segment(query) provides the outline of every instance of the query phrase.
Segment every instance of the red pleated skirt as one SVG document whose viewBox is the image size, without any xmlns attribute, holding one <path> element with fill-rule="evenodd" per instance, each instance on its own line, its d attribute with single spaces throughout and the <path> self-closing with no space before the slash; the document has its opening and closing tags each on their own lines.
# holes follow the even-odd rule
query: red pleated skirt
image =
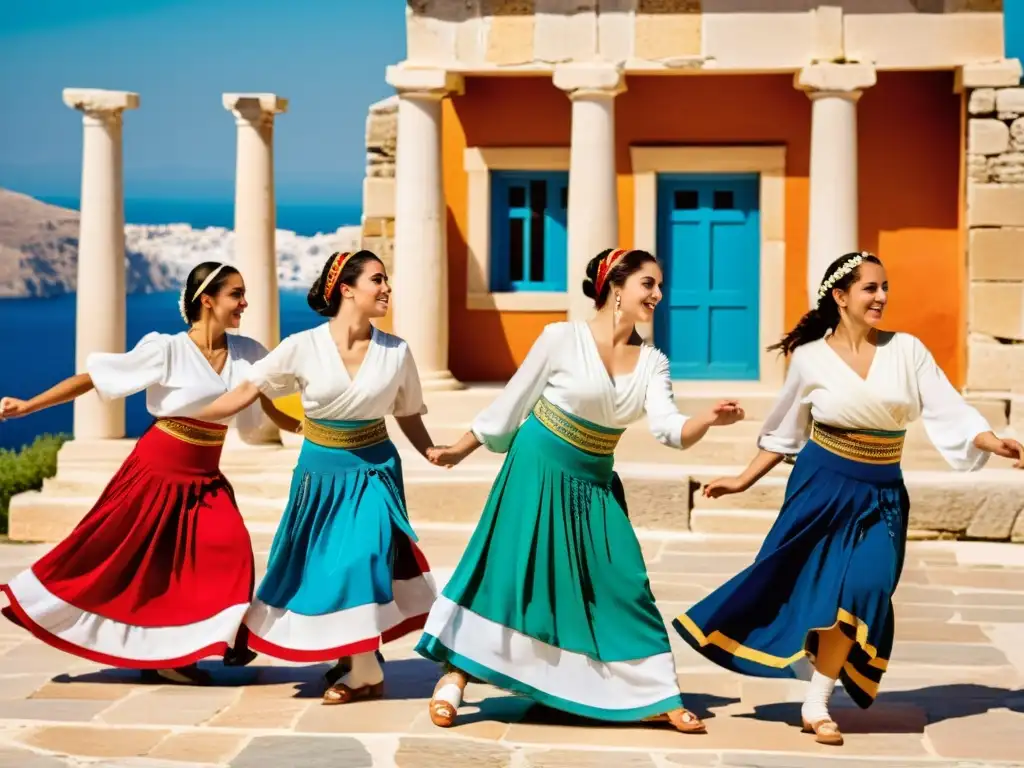
<svg viewBox="0 0 1024 768">
<path fill-rule="evenodd" d="M 226 427 L 184 419 L 160 419 L 143 435 L 88 514 L 66 539 L 31 567 L 0 588 L 11 601 L 3 615 L 54 647 L 96 662 L 127 668 L 165 668 L 183 666 L 207 657 L 222 655 L 234 644 L 253 594 L 254 566 L 251 542 L 229 484 L 218 468 Z"/>
</svg>

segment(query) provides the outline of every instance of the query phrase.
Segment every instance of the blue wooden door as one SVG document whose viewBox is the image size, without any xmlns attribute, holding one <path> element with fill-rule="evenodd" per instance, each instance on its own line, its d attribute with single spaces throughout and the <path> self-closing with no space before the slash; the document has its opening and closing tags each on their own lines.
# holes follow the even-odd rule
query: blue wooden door
<svg viewBox="0 0 1024 768">
<path fill-rule="evenodd" d="M 673 379 L 756 380 L 759 376 L 759 337 L 760 233 L 757 174 L 709 175 L 660 175 L 658 185 L 658 252 L 665 274 L 664 297 L 655 315 L 655 343 L 668 355 Z"/>
</svg>

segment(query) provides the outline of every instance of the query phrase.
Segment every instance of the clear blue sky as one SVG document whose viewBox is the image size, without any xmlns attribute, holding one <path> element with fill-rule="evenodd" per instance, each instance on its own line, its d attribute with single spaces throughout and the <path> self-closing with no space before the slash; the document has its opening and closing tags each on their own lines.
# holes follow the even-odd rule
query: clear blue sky
<svg viewBox="0 0 1024 768">
<path fill-rule="evenodd" d="M 227 200 L 233 196 L 235 133 L 233 118 L 221 105 L 222 92 L 273 91 L 289 99 L 289 112 L 277 118 L 275 140 L 276 183 L 278 202 L 359 202 L 365 158 L 363 146 L 367 106 L 393 93 L 384 81 L 384 68 L 405 58 L 404 2 L 397 0 L 145 0 L 1 0 L 0 5 L 0 186 L 39 196 L 78 195 L 82 137 L 81 116 L 62 104 L 61 92 L 64 87 L 88 87 L 135 91 L 141 95 L 141 108 L 125 115 L 124 143 L 126 196 Z"/>
</svg>

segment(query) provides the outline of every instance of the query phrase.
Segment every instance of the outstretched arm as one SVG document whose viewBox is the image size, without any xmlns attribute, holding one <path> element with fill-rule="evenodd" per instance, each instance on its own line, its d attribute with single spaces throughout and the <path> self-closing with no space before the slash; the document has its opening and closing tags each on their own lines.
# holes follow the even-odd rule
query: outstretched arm
<svg viewBox="0 0 1024 768">
<path fill-rule="evenodd" d="M 402 432 L 410 441 L 419 454 L 430 461 L 427 450 L 433 447 L 433 442 L 420 414 L 416 414 L 405 416 L 396 416 L 396 420 Z"/>
<path fill-rule="evenodd" d="M 222 395 L 195 414 L 193 418 L 204 421 L 213 422 L 220 422 L 228 420 L 255 402 L 260 395 L 259 389 L 251 382 L 245 381 L 234 389 Z"/>
<path fill-rule="evenodd" d="M 82 373 L 71 376 L 56 385 L 26 401 L 10 397 L 0 398 L 0 420 L 25 416 L 41 410 L 68 402 L 92 390 L 94 386 L 91 376 L 87 373 Z"/>
<path fill-rule="evenodd" d="M 259 397 L 262 410 L 276 427 L 281 430 L 297 434 L 302 432 L 302 422 L 292 417 L 280 410 L 274 405 L 273 401 L 264 395 L 260 394 Z"/>
<path fill-rule="evenodd" d="M 704 486 L 703 495 L 709 498 L 717 498 L 724 495 L 746 491 L 771 470 L 785 459 L 784 455 L 764 450 L 760 450 L 747 467 L 740 475 L 733 477 L 724 477 L 713 480 Z"/>
</svg>

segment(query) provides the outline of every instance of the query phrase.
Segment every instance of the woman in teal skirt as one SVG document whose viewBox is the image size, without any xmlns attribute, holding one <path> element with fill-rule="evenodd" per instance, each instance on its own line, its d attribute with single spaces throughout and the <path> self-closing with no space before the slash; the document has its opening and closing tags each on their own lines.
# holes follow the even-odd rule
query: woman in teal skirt
<svg viewBox="0 0 1024 768">
<path fill-rule="evenodd" d="M 715 479 L 703 491 L 710 499 L 744 491 L 787 457 L 797 457 L 788 481 L 785 502 L 752 565 L 675 620 L 674 626 L 692 647 L 721 666 L 744 674 L 766 677 L 800 677 L 811 661 L 811 680 L 802 709 L 803 726 L 822 744 L 842 745 L 842 733 L 829 714 L 828 701 L 838 677 L 855 703 L 866 708 L 873 702 L 889 662 L 895 629 L 891 599 L 902 570 L 910 505 L 899 468 L 906 425 L 919 417 L 936 448 L 956 470 L 980 470 L 991 453 L 1021 461 L 1021 444 L 996 437 L 983 417 L 955 391 L 920 340 L 910 335 L 877 330 L 887 304 L 888 282 L 880 260 L 867 253 L 850 253 L 833 262 L 823 277 L 817 304 L 774 348 L 790 356 L 788 375 L 776 407 L 766 420 L 759 441 L 760 451 L 740 477 Z"/>
<path fill-rule="evenodd" d="M 639 543 L 630 524 L 621 485 L 613 470 L 614 450 L 625 427 L 647 415 L 651 431 L 665 445 L 683 449 L 699 441 L 711 426 L 732 424 L 744 416 L 736 402 L 723 402 L 707 413 L 689 419 L 678 412 L 673 400 L 667 358 L 639 338 L 634 324 L 650 321 L 661 298 L 662 273 L 656 259 L 646 251 L 605 251 L 590 262 L 583 290 L 599 309 L 593 321 L 549 324 L 497 400 L 476 418 L 471 431 L 454 446 L 431 449 L 427 456 L 440 465 L 453 466 L 481 445 L 507 454 L 466 552 L 431 611 L 417 652 L 448 667 L 430 702 L 430 719 L 442 728 L 453 724 L 467 679 L 480 680 L 580 716 L 611 721 L 666 720 L 683 732 L 704 733 L 705 725 L 683 707 L 668 636 L 653 597 Z"/>
<path fill-rule="evenodd" d="M 290 495 L 271 549 L 267 570 L 245 619 L 251 649 L 293 662 L 340 661 L 329 673 L 324 704 L 338 704 L 382 696 L 384 675 L 376 652 L 380 644 L 422 628 L 436 591 L 429 567 L 416 546 L 405 503 L 400 456 L 388 436 L 384 417 L 392 414 L 413 445 L 423 456 L 432 443 L 420 416 L 426 412 L 416 367 L 406 342 L 374 328 L 370 321 L 387 314 L 391 290 L 384 266 L 372 252 L 332 254 L 308 296 L 309 306 L 330 321 L 287 338 L 249 371 L 246 382 L 213 402 L 203 417 L 233 414 L 262 395 L 274 398 L 301 391 L 305 419 L 302 430 L 305 439 L 293 474 Z"/>
</svg>

